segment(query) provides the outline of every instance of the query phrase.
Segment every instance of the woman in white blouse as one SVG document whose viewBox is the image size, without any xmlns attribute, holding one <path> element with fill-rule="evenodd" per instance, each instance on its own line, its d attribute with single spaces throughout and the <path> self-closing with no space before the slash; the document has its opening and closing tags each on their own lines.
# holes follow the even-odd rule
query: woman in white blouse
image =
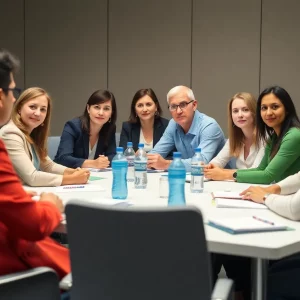
<svg viewBox="0 0 300 300">
<path fill-rule="evenodd" d="M 224 168 L 232 158 L 236 158 L 236 167 L 239 169 L 255 168 L 259 165 L 263 157 L 265 149 L 263 143 L 257 143 L 255 134 L 256 128 L 255 116 L 257 104 L 254 96 L 249 93 L 242 92 L 234 95 L 230 100 L 228 104 L 228 126 L 229 138 L 223 148 L 215 158 L 205 167 L 204 172 L 206 178 L 217 180 L 221 180 L 232 179 L 233 173 L 237 170 Z M 250 285 L 251 269 L 251 260 L 247 258 L 227 255 L 215 254 L 212 257 L 213 275 L 215 279 L 220 271 L 222 265 L 224 266 L 227 276 L 235 281 L 235 299 L 250 299 L 251 289 Z"/>
<path fill-rule="evenodd" d="M 282 216 L 291 220 L 300 221 L 300 171 L 294 175 L 290 176 L 274 185 L 267 187 L 251 186 L 240 194 L 246 199 L 259 203 L 264 203 L 269 209 Z M 276 299 L 280 300 L 289 299 L 300 299 L 300 290 L 298 285 L 300 273 L 300 253 L 296 254 L 271 263 L 269 268 L 268 277 L 267 299 L 270 300 Z"/>
<path fill-rule="evenodd" d="M 231 169 L 223 169 L 232 158 L 236 158 L 236 169 L 245 169 L 258 167 L 264 155 L 265 148 L 263 142 L 257 142 L 255 132 L 256 123 L 255 125 L 256 106 L 257 106 L 255 97 L 249 93 L 242 92 L 234 95 L 230 100 L 228 104 L 228 126 L 229 138 L 223 148 L 215 158 L 205 167 L 204 172 L 206 178 L 214 180 L 223 180 L 232 179 L 233 173 L 237 170 Z"/>
</svg>

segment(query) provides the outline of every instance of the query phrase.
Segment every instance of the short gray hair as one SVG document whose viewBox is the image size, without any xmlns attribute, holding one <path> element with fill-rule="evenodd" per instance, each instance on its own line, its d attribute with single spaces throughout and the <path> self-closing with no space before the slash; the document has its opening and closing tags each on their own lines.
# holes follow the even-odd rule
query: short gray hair
<svg viewBox="0 0 300 300">
<path fill-rule="evenodd" d="M 176 95 L 180 90 L 185 89 L 188 97 L 190 101 L 191 100 L 195 100 L 195 97 L 193 91 L 189 88 L 185 86 L 176 86 L 174 87 L 168 92 L 167 97 L 167 101 L 169 104 L 169 99 Z"/>
</svg>

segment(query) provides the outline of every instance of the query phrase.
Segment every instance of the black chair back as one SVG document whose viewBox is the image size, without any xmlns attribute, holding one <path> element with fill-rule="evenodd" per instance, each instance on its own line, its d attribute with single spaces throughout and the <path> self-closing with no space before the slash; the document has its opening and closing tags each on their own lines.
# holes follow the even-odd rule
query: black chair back
<svg viewBox="0 0 300 300">
<path fill-rule="evenodd" d="M 71 292 L 71 299 L 132 300 L 167 300 L 210 299 L 212 290 L 210 276 L 210 262 L 206 244 L 203 222 L 200 211 L 194 208 L 185 207 L 175 208 L 143 208 L 104 206 L 73 200 L 67 205 L 66 210 L 68 234 L 71 257 L 73 284 Z"/>
</svg>

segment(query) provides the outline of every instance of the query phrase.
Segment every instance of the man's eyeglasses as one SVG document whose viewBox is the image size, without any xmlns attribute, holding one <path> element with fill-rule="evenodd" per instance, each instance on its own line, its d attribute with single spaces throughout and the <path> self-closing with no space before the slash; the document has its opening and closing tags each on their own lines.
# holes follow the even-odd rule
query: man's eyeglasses
<svg viewBox="0 0 300 300">
<path fill-rule="evenodd" d="M 13 95 L 15 99 L 18 99 L 20 95 L 22 90 L 20 88 L 14 87 L 16 88 L 2 88 L 2 90 L 6 92 L 8 91 L 12 91 Z"/>
<path fill-rule="evenodd" d="M 182 102 L 177 105 L 175 104 L 169 105 L 168 107 L 170 111 L 177 111 L 178 107 L 182 110 L 186 109 L 187 105 L 195 101 L 193 100 L 192 100 L 188 102 Z"/>
</svg>

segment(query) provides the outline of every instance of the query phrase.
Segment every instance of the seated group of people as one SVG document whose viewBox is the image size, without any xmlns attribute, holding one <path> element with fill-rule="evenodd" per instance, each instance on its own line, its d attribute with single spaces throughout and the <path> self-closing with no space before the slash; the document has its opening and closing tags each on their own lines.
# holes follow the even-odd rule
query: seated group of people
<svg viewBox="0 0 300 300">
<path fill-rule="evenodd" d="M 54 268 L 61 277 L 70 271 L 69 254 L 67 249 L 53 241 L 49 236 L 60 221 L 60 214 L 63 209 L 62 200 L 50 193 L 41 195 L 41 200 L 37 202 L 31 199 L 33 194 L 24 192 L 21 182 L 30 186 L 53 186 L 88 183 L 90 174 L 87 168 L 105 168 L 109 166 L 116 149 L 115 134 L 116 130 L 117 106 L 113 93 L 107 90 L 97 90 L 89 98 L 81 116 L 67 122 L 64 127 L 57 153 L 53 162 L 48 156 L 47 145 L 51 117 L 52 101 L 46 90 L 36 87 L 26 89 L 16 100 L 15 93 L 18 92 L 13 75 L 18 62 L 9 52 L 0 49 L 0 128 L 0 159 L 0 204 L 1 208 L 0 233 L 0 257 L 7 257 L 0 264 L 0 274 L 4 274 L 44 265 Z M 204 171 L 206 178 L 213 180 L 232 180 L 249 183 L 274 184 L 266 188 L 252 187 L 243 192 L 244 198 L 264 203 L 271 209 L 282 216 L 300 221 L 300 172 L 300 152 L 298 148 L 300 140 L 300 122 L 293 102 L 286 90 L 278 86 L 273 86 L 266 89 L 259 95 L 258 100 L 250 93 L 243 92 L 235 94 L 228 103 L 228 128 L 229 138 L 226 142 L 222 129 L 215 120 L 197 110 L 198 103 L 191 89 L 184 86 L 178 86 L 171 89 L 167 95 L 168 108 L 172 116 L 170 121 L 161 117 L 162 110 L 154 91 L 150 88 L 138 90 L 135 94 L 131 104 L 129 120 L 123 123 L 120 139 L 120 146 L 126 148 L 129 141 L 133 143 L 134 150 L 138 149 L 138 143 L 144 143 L 148 156 L 148 168 L 168 169 L 174 149 L 181 152 L 184 165 L 188 172 L 195 147 L 200 147 L 206 164 Z M 212 259 L 215 279 L 221 266 L 224 265 L 228 276 L 235 280 L 237 297 L 249 298 L 250 282 L 250 259 L 238 257 L 215 255 Z M 273 296 L 281 292 L 275 277 L 274 281 L 269 281 L 269 295 Z M 235 159 L 235 168 L 225 168 Z M 283 194 L 296 193 L 290 196 L 277 196 Z M 16 210 L 21 217 L 15 217 Z"/>
</svg>

